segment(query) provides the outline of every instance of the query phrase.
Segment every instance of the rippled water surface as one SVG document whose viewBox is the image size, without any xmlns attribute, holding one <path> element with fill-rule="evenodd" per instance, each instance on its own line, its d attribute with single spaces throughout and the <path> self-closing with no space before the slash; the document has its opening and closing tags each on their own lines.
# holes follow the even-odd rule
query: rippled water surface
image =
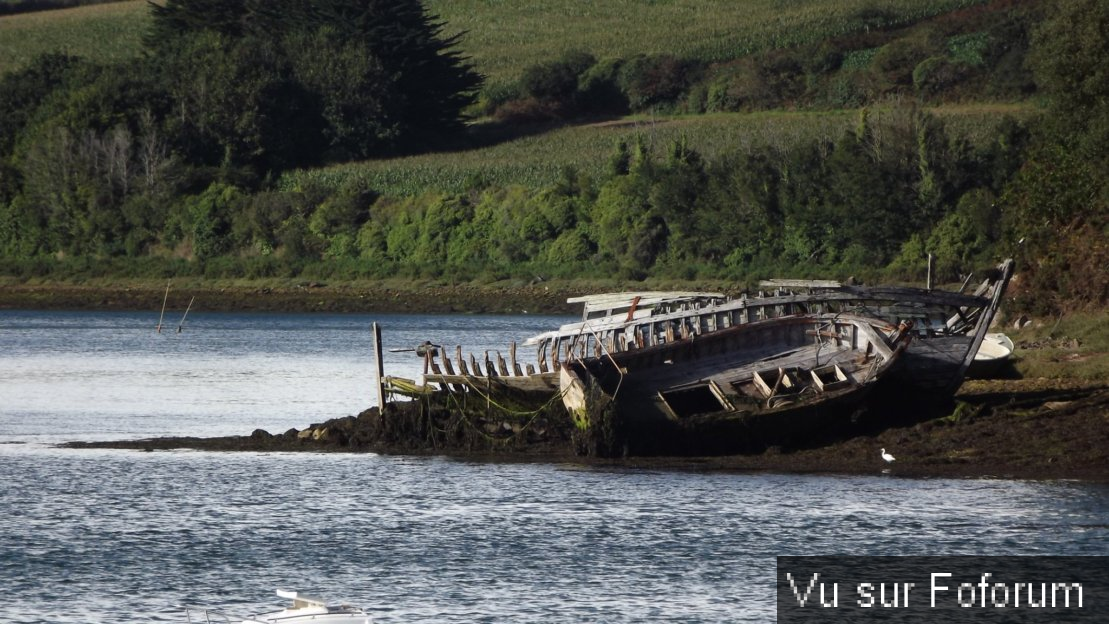
<svg viewBox="0 0 1109 624">
<path fill-rule="evenodd" d="M 566 321 L 556 317 L 241 315 L 191 315 L 183 333 L 156 334 L 149 314 L 0 312 L 0 577 L 2 622 L 184 622 L 183 604 L 214 605 L 236 614 L 277 607 L 274 588 L 296 589 L 365 606 L 379 622 L 759 622 L 773 620 L 774 556 L 815 554 L 1109 554 L 1109 487 L 1081 483 L 898 479 L 895 473 L 848 477 L 689 473 L 540 464 L 479 464 L 440 459 L 341 454 L 242 454 L 67 450 L 52 445 L 63 440 L 248 433 L 258 427 L 279 431 L 359 411 L 372 403 L 370 321 L 382 322 L 386 348 L 412 347 L 425 339 L 482 352 Z M 387 353 L 387 373 L 414 375 L 420 362 L 409 353 Z"/>
</svg>

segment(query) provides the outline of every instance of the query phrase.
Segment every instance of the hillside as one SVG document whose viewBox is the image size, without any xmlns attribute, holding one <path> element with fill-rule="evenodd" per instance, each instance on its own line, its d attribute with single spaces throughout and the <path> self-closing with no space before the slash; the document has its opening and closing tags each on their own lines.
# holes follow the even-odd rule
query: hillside
<svg viewBox="0 0 1109 624">
<path fill-rule="evenodd" d="M 172 0 L 159 18 L 142 2 L 124 2 L 0 17 L 0 272 L 18 282 L 84 279 L 298 279 L 337 282 L 394 278 L 489 282 L 532 279 L 748 280 L 769 274 L 893 280 L 920 279 L 926 254 L 938 256 L 940 277 L 951 280 L 1013 253 L 1031 270 L 1018 305 L 1037 310 L 1098 306 L 1106 301 L 1105 184 L 1094 174 L 1106 158 L 1099 131 L 1104 99 L 1094 84 L 1075 90 L 1065 73 L 1095 75 L 1104 64 L 1104 8 L 1095 2 L 1041 3 L 1028 0 L 849 2 L 732 2 L 721 0 L 582 4 L 434 0 L 424 6 L 443 23 L 411 17 L 411 2 L 389 4 L 424 47 L 368 47 L 394 36 L 363 19 L 335 20 L 290 2 L 200 12 Z M 434 50 L 438 75 L 404 56 Z M 1089 253 L 1076 257 L 1077 242 L 1094 242 Z M 1060 279 L 1079 267 L 1085 279 Z"/>
<path fill-rule="evenodd" d="M 764 50 L 814 42 L 868 28 L 903 24 L 964 7 L 983 4 L 984 0 L 892 0 L 876 11 L 871 0 L 845 0 L 829 5 L 818 0 L 783 3 L 772 0 L 754 0 L 738 4 L 729 0 L 680 0 L 672 2 L 639 2 L 632 0 L 585 4 L 572 0 L 492 2 L 488 0 L 430 0 L 424 4 L 429 12 L 442 17 L 445 35 L 463 34 L 462 50 L 493 83 L 515 80 L 522 67 L 557 57 L 568 50 L 589 50 L 601 58 L 663 53 L 709 61 L 729 60 Z M 130 0 L 105 4 L 0 17 L 0 75 L 23 67 L 37 54 L 62 50 L 107 62 L 139 54 L 141 34 L 150 25 L 147 0 Z"/>
<path fill-rule="evenodd" d="M 556 185 L 567 167 L 598 180 L 606 174 L 605 168 L 616 144 L 641 142 L 657 152 L 680 140 L 694 146 L 705 158 L 714 159 L 770 143 L 784 150 L 811 140 L 834 141 L 858 123 L 858 112 L 849 110 L 824 111 L 769 111 L 688 115 L 631 115 L 612 120 L 574 124 L 554 124 L 542 131 L 470 149 L 338 164 L 286 172 L 276 185 L 286 190 L 316 186 L 337 189 L 347 186 L 365 186 L 391 197 L 416 196 L 433 192 L 462 193 L 479 179 L 494 185 L 519 185 L 538 190 Z M 1031 119 L 1039 109 L 1031 102 L 1005 103 L 985 102 L 931 106 L 926 111 L 943 120 L 951 133 L 976 145 L 988 144 L 996 127 L 1004 118 Z M 874 119 L 896 115 L 893 104 L 874 109 Z"/>
</svg>

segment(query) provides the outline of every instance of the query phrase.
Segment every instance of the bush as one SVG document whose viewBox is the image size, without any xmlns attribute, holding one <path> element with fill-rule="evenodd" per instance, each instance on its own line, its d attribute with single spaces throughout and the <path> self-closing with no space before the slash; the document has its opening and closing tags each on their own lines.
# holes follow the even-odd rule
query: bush
<svg viewBox="0 0 1109 624">
<path fill-rule="evenodd" d="M 193 253 L 197 259 L 204 260 L 218 256 L 232 249 L 233 241 L 231 236 L 233 215 L 239 212 L 246 203 L 246 197 L 237 188 L 216 183 L 212 185 L 200 195 L 186 200 L 186 208 L 189 228 L 185 233 L 191 237 Z"/>
<path fill-rule="evenodd" d="M 495 119 L 506 122 L 542 122 L 561 118 L 564 114 L 564 110 L 558 103 L 541 101 L 535 98 L 523 98 L 509 101 L 498 107 L 494 114 Z"/>
<path fill-rule="evenodd" d="M 688 87 L 699 78 L 702 68 L 698 63 L 666 55 L 648 56 L 640 55 L 626 62 L 620 69 L 618 81 L 633 111 L 643 111 L 652 107 L 676 102 Z"/>
<path fill-rule="evenodd" d="M 567 105 L 572 103 L 578 90 L 579 76 L 595 64 L 595 59 L 591 55 L 581 52 L 570 52 L 557 61 L 530 66 L 524 70 L 520 80 L 520 88 L 525 95 L 541 100 L 557 102 Z"/>
<path fill-rule="evenodd" d="M 943 51 L 938 38 L 926 31 L 921 31 L 909 36 L 893 40 L 880 48 L 872 59 L 872 70 L 879 72 L 891 85 L 904 86 L 912 85 L 914 69 L 927 58 L 940 55 Z"/>
<path fill-rule="evenodd" d="M 628 99 L 619 85 L 619 73 L 624 61 L 618 59 L 608 59 L 595 64 L 582 74 L 579 79 L 579 105 L 584 112 L 607 113 L 620 115 L 625 114 L 629 111 L 629 104 Z"/>
<path fill-rule="evenodd" d="M 930 98 L 950 92 L 967 79 L 971 72 L 971 68 L 966 64 L 956 61 L 951 61 L 943 57 L 930 57 L 916 66 L 912 74 L 913 86 L 917 93 L 923 97 Z"/>
<path fill-rule="evenodd" d="M 487 83 L 485 87 L 480 94 L 478 100 L 475 105 L 475 110 L 481 115 L 493 116 L 499 108 L 511 101 L 522 98 L 521 90 L 518 84 L 506 83 Z"/>
</svg>

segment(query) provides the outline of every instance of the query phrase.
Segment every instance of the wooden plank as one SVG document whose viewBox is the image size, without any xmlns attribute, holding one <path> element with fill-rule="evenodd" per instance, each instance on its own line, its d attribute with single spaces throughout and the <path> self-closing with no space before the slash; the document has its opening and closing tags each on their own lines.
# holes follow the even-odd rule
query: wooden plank
<svg viewBox="0 0 1109 624">
<path fill-rule="evenodd" d="M 485 393 L 490 389 L 510 389 L 528 392 L 554 392 L 559 390 L 559 380 L 558 373 L 548 373 L 541 375 L 518 377 L 479 377 L 459 375 L 430 375 L 425 378 L 426 383 L 432 383 L 460 387 L 464 386 L 478 389 Z"/>
<path fill-rule="evenodd" d="M 520 365 L 517 361 L 516 354 L 516 348 L 517 346 L 515 341 L 510 342 L 510 359 L 513 371 L 516 376 L 524 376 Z"/>
<path fill-rule="evenodd" d="M 540 372 L 548 372 L 548 367 L 546 357 L 547 343 L 548 341 L 544 340 L 538 345 L 537 361 Z"/>
<path fill-rule="evenodd" d="M 465 375 L 469 373 L 465 359 L 464 359 L 461 346 L 460 345 L 456 347 L 456 360 L 459 365 L 460 372 Z"/>
<path fill-rule="evenodd" d="M 812 280 L 790 279 L 767 279 L 759 282 L 759 288 L 801 288 L 818 289 L 837 288 L 841 286 L 840 282 L 833 280 Z"/>
</svg>

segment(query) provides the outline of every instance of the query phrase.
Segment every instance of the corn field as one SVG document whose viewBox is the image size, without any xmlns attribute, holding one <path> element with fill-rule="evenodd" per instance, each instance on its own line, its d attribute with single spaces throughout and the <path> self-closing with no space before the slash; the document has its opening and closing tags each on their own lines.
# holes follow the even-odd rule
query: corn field
<svg viewBox="0 0 1109 624">
<path fill-rule="evenodd" d="M 0 18 L 0 75 L 22 68 L 34 58 L 43 53 L 64 53 L 106 62 L 118 61 L 134 57 L 140 53 L 142 36 L 149 20 L 148 5 L 144 0 L 136 0 L 66 9 L 11 15 Z"/>
<path fill-rule="evenodd" d="M 460 49 L 492 83 L 512 82 L 526 66 L 550 60 L 571 49 L 589 52 L 598 58 L 626 57 L 638 54 L 666 54 L 706 61 L 725 61 L 763 50 L 814 42 L 867 29 L 908 23 L 963 7 L 983 4 L 985 0 L 886 0 L 878 10 L 873 0 L 840 0 L 834 3 L 821 0 L 612 0 L 594 3 L 577 0 L 426 0 L 425 7 L 444 21 L 444 35 L 461 34 Z M 0 74 L 20 68 L 40 52 L 62 51 L 106 61 L 136 56 L 149 16 L 146 0 L 132 1 L 4 17 L 0 19 Z"/>
<path fill-rule="evenodd" d="M 766 145 L 783 154 L 801 142 L 824 139 L 834 141 L 858 122 L 858 111 L 810 112 L 723 113 L 682 117 L 632 117 L 609 123 L 567 127 L 475 150 L 350 163 L 323 168 L 287 172 L 278 183 L 282 190 L 315 187 L 335 190 L 352 183 L 391 197 L 410 197 L 433 191 L 456 193 L 480 183 L 502 187 L 516 184 L 536 190 L 551 186 L 561 178 L 565 167 L 594 178 L 601 176 L 619 141 L 631 146 L 640 141 L 658 156 L 673 142 L 681 141 L 710 160 L 731 153 Z M 1025 106 L 989 104 L 942 107 L 930 111 L 943 118 L 953 135 L 978 143 L 988 139 L 995 124 L 1005 115 L 1026 116 L 1032 112 Z"/>
</svg>

